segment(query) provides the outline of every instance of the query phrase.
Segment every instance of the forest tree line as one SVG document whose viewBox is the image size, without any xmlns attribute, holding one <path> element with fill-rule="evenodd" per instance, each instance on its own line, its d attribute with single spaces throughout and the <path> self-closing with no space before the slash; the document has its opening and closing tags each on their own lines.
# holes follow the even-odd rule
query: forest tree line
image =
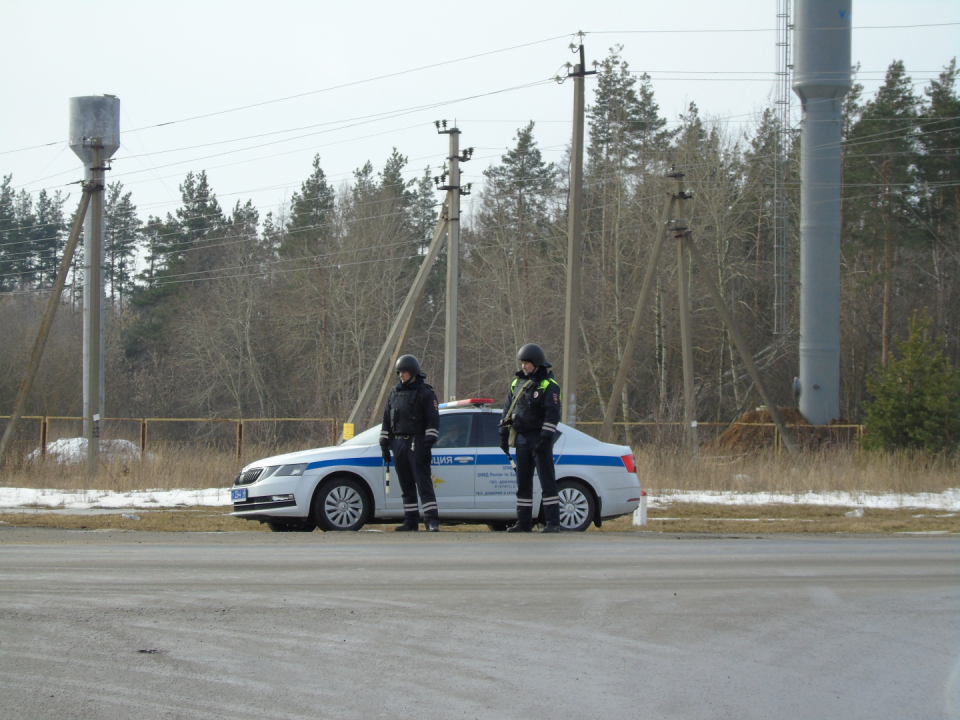
<svg viewBox="0 0 960 720">
<path fill-rule="evenodd" d="M 408 181 L 407 158 L 396 148 L 378 171 L 368 161 L 346 182 L 333 186 L 316 156 L 309 176 L 281 208 L 262 217 L 251 201 L 222 208 L 203 171 L 189 173 L 180 186 L 181 206 L 164 217 L 140 217 L 131 192 L 115 181 L 106 190 L 107 415 L 113 417 L 346 417 L 359 392 L 432 237 L 442 202 L 430 168 Z M 725 297 L 772 394 L 781 405 L 792 405 L 791 379 L 798 373 L 799 211 L 799 131 L 793 130 L 787 148 L 790 332 L 774 335 L 774 167 L 780 136 L 772 108 L 759 113 L 748 127 L 702 116 L 693 102 L 674 124 L 661 115 L 649 76 L 632 72 L 616 47 L 599 66 L 593 103 L 588 107 L 579 406 L 580 420 L 600 420 L 618 369 L 663 203 L 674 186 L 666 173 L 681 170 L 694 197 L 685 203 L 685 219 L 709 267 L 691 271 L 698 418 L 728 422 L 761 401 L 698 275 L 709 271 Z M 885 361 L 915 311 L 927 311 L 954 367 L 960 359 L 960 109 L 953 59 L 935 81 L 914 84 L 901 61 L 890 64 L 883 86 L 870 98 L 857 83 L 844 103 L 841 325 L 841 415 L 859 421 L 869 375 Z M 521 344 L 538 341 L 562 378 L 569 155 L 556 164 L 543 158 L 533 122 L 518 129 L 511 146 L 462 204 L 458 394 L 502 399 Z M 10 174 L 0 184 L 0 412 L 10 412 L 65 244 L 76 197 L 62 192 L 18 193 Z M 668 243 L 620 409 L 622 420 L 675 420 L 683 416 L 676 255 Z M 26 413 L 78 415 L 81 408 L 82 259 L 77 257 Z M 416 355 L 439 391 L 442 379 L 446 253 L 433 268 L 407 351 Z"/>
</svg>

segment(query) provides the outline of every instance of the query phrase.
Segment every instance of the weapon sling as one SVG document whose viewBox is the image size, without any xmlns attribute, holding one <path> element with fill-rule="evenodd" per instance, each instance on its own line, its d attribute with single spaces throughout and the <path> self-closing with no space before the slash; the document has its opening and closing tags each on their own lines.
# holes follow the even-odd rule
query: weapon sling
<svg viewBox="0 0 960 720">
<path fill-rule="evenodd" d="M 516 431 L 513 425 L 513 412 L 521 396 L 531 385 L 534 382 L 532 378 L 525 382 L 525 383 L 515 395 L 513 400 L 508 410 L 506 417 L 510 423 L 509 428 L 509 447 L 516 447 Z"/>
</svg>

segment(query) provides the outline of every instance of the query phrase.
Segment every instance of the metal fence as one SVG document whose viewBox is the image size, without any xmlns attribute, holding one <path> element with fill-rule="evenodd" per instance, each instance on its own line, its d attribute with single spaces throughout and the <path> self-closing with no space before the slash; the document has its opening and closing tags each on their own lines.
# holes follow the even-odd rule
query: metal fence
<svg viewBox="0 0 960 720">
<path fill-rule="evenodd" d="M 246 419 L 212 418 L 106 418 L 100 421 L 101 440 L 123 439 L 135 444 L 143 454 L 151 448 L 211 447 L 223 451 L 233 450 L 238 460 L 242 458 L 245 447 L 274 447 L 279 445 L 299 443 L 312 447 L 337 443 L 340 423 L 334 418 L 252 418 Z M 45 457 L 50 443 L 58 439 L 83 437 L 83 418 L 74 416 L 23 416 L 15 445 L 23 457 L 37 448 L 41 457 Z M 0 416 L 4 420 L 10 416 Z"/>
<path fill-rule="evenodd" d="M 155 449 L 207 447 L 223 452 L 234 452 L 239 460 L 252 449 L 296 445 L 315 447 L 336 444 L 343 422 L 336 418 L 107 418 L 101 421 L 101 439 L 125 439 L 137 446 L 142 453 Z M 38 450 L 41 458 L 47 454 L 48 446 L 57 439 L 83 437 L 83 418 L 74 416 L 23 416 L 13 452 L 23 458 Z M 629 446 L 682 447 L 684 440 L 684 422 L 614 422 L 615 441 Z M 751 434 L 746 445 L 783 448 L 782 438 L 774 423 L 745 423 L 735 422 L 697 422 L 700 445 L 713 444 L 727 430 L 738 427 Z M 838 425 L 789 425 L 800 447 L 817 448 L 827 445 L 849 445 L 863 438 L 864 426 L 857 424 Z M 603 423 L 599 421 L 578 421 L 577 429 L 593 436 L 598 436 Z"/>
</svg>

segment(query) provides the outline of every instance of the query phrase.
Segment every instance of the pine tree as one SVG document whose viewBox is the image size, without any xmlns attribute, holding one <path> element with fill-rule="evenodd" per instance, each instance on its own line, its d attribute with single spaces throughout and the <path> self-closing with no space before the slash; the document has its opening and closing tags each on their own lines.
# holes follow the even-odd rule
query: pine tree
<svg viewBox="0 0 960 720">
<path fill-rule="evenodd" d="M 119 182 L 108 184 L 104 216 L 105 240 L 105 250 L 107 261 L 105 282 L 109 284 L 111 302 L 122 305 L 124 297 L 129 295 L 132 290 L 133 274 L 142 221 L 136 216 L 136 207 L 131 200 L 131 192 L 123 193 L 123 185 Z"/>
<path fill-rule="evenodd" d="M 929 332 L 931 321 L 925 314 L 919 317 L 916 313 L 909 323 L 909 336 L 905 342 L 897 341 L 896 348 L 901 358 L 890 357 L 886 366 L 879 366 L 874 377 L 867 380 L 868 389 L 875 399 L 864 404 L 866 433 L 864 443 L 867 448 L 898 449 L 919 449 L 935 452 L 954 450 L 960 441 L 960 371 L 953 369 L 943 352 L 943 338 L 930 339 Z"/>
<path fill-rule="evenodd" d="M 320 157 L 318 153 L 313 159 L 311 175 L 302 183 L 300 191 L 293 194 L 290 205 L 290 216 L 286 225 L 286 232 L 280 241 L 280 254 L 285 255 L 316 255 L 319 245 L 333 234 L 335 199 L 334 189 L 330 185 L 320 164 Z M 273 219 L 269 224 L 272 235 L 276 236 Z M 265 233 L 268 226 L 265 219 Z"/>
<path fill-rule="evenodd" d="M 865 103 L 858 119 L 851 129 L 848 147 L 851 151 L 844 165 L 844 185 L 857 191 L 847 194 L 844 209 L 849 235 L 864 246 L 883 251 L 883 264 L 880 276 L 883 282 L 882 362 L 886 362 L 890 351 L 892 304 L 894 278 L 895 248 L 901 247 L 915 239 L 916 216 L 911 208 L 916 202 L 913 189 L 916 181 L 917 115 L 920 100 L 913 93 L 911 78 L 907 75 L 902 61 L 894 61 L 888 69 L 884 84 L 873 98 Z M 878 188 L 872 193 L 866 188 Z"/>
<path fill-rule="evenodd" d="M 633 161 L 645 165 L 644 154 L 665 146 L 672 134 L 664 129 L 668 121 L 659 115 L 659 106 L 655 101 L 649 75 L 644 73 L 638 78 L 629 71 L 629 64 L 621 58 L 622 45 L 610 49 L 610 55 L 596 66 L 598 70 L 595 103 L 586 109 L 589 122 L 588 173 L 593 176 L 605 175 L 612 171 L 621 171 Z"/>
<path fill-rule="evenodd" d="M 209 185 L 205 170 L 197 174 L 189 171 L 180 187 L 183 205 L 177 209 L 175 214 L 183 242 L 188 246 L 201 244 L 215 231 L 221 227 L 224 221 L 223 214 L 215 195 Z"/>
<path fill-rule="evenodd" d="M 521 255 L 526 256 L 528 242 L 543 235 L 549 224 L 548 203 L 555 197 L 557 170 L 553 163 L 544 161 L 533 134 L 535 124 L 532 120 L 526 127 L 519 129 L 515 137 L 516 143 L 501 159 L 501 165 L 488 168 L 483 173 L 487 181 L 483 196 L 483 204 L 487 222 L 494 220 L 501 226 L 500 233 L 515 237 Z"/>
<path fill-rule="evenodd" d="M 215 195 L 208 183 L 205 171 L 195 174 L 189 171 L 180 187 L 183 205 L 164 219 L 149 217 L 143 232 L 147 254 L 147 266 L 139 276 L 145 283 L 132 294 L 131 301 L 139 310 L 138 321 L 128 329 L 125 338 L 125 348 L 128 356 L 138 355 L 162 343 L 176 310 L 176 296 L 184 288 L 180 276 L 186 275 L 195 280 L 208 277 L 216 267 L 217 257 L 215 242 L 229 224 L 225 219 Z"/>
<path fill-rule="evenodd" d="M 11 291 L 15 286 L 15 280 L 13 275 L 14 245 L 17 241 L 15 206 L 15 193 L 12 187 L 12 175 L 5 175 L 0 184 L 0 291 Z"/>
<path fill-rule="evenodd" d="M 422 176 L 416 181 L 409 206 L 409 214 L 411 227 L 422 248 L 426 247 L 432 239 L 438 216 L 438 205 L 436 188 L 431 175 L 431 168 L 427 165 Z"/>
<path fill-rule="evenodd" d="M 956 300 L 960 299 L 956 280 L 960 264 L 960 167 L 960 105 L 956 83 L 959 71 L 954 57 L 940 75 L 925 91 L 928 101 L 921 113 L 919 140 L 922 150 L 917 162 L 923 189 L 920 199 L 919 211 L 925 219 L 920 237 L 933 260 L 933 281 L 935 294 L 934 315 L 934 328 L 939 329 L 948 325 L 949 317 L 957 312 Z M 954 357 L 960 356 L 960 346 L 954 344 Z"/>
</svg>

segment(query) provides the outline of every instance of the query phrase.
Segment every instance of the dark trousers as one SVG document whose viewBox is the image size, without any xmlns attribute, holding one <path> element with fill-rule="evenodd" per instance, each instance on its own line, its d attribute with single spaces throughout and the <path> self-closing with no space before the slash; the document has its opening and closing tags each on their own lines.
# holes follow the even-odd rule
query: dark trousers
<svg viewBox="0 0 960 720">
<path fill-rule="evenodd" d="M 402 496 L 405 522 L 419 523 L 418 492 L 425 520 L 438 520 L 438 509 L 434 487 L 431 475 L 431 467 L 432 453 L 425 443 L 423 436 L 411 436 L 407 437 L 393 437 L 392 450 L 396 472 L 398 477 Z"/>
<path fill-rule="evenodd" d="M 528 525 L 532 523 L 533 476 L 536 469 L 542 491 L 542 500 L 545 520 L 548 525 L 559 525 L 559 499 L 553 455 L 553 441 L 543 444 L 540 451 L 534 452 L 534 448 L 541 438 L 539 433 L 518 434 L 516 438 L 517 511 L 518 523 Z"/>
</svg>

